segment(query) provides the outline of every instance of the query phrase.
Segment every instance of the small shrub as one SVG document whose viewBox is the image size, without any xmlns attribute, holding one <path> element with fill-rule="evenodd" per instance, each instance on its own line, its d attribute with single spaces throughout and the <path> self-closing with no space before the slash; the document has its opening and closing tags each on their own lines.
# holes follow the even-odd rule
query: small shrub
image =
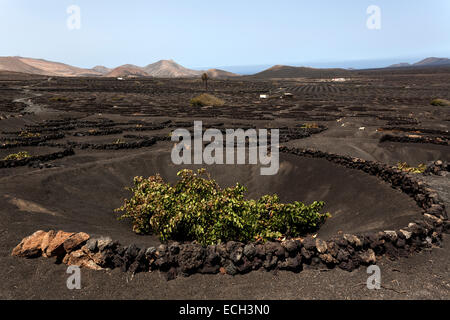
<svg viewBox="0 0 450 320">
<path fill-rule="evenodd" d="M 125 99 L 126 97 L 124 95 L 121 95 L 113 97 L 110 99 L 113 101 L 121 101 Z"/>
<path fill-rule="evenodd" d="M 4 160 L 20 160 L 31 157 L 28 152 L 24 151 L 23 152 L 19 152 L 14 154 L 11 154 L 4 158 Z"/>
<path fill-rule="evenodd" d="M 191 170 L 183 170 L 177 173 L 180 179 L 174 186 L 167 183 L 158 175 L 145 179 L 141 177 L 134 177 L 134 187 L 130 188 L 133 194 L 131 200 L 125 200 L 124 205 L 116 210 L 124 212 L 118 219 L 132 219 L 133 231 L 139 234 L 147 234 L 154 233 L 159 235 L 162 241 L 171 239 L 185 241 L 195 240 L 204 245 L 230 241 L 248 242 L 254 240 L 271 240 L 286 236 L 297 236 L 317 230 L 330 214 L 320 212 L 324 207 L 324 202 L 315 202 L 308 206 L 298 202 L 287 204 L 281 203 L 277 195 L 266 195 L 257 200 L 247 200 L 243 197 L 247 189 L 238 183 L 233 187 L 222 189 L 207 173 L 203 168 L 196 173 Z"/>
<path fill-rule="evenodd" d="M 307 124 L 303 124 L 301 128 L 306 129 L 315 129 L 319 128 L 319 125 L 315 123 L 305 123 Z"/>
<path fill-rule="evenodd" d="M 61 96 L 54 96 L 56 97 L 51 97 L 49 100 L 53 102 L 66 102 L 73 101 L 70 98 Z"/>
<path fill-rule="evenodd" d="M 418 167 L 413 167 L 409 166 L 406 162 L 399 162 L 397 166 L 397 168 L 405 172 L 412 173 L 423 173 L 425 172 L 427 168 L 425 164 L 419 164 Z"/>
<path fill-rule="evenodd" d="M 25 131 L 23 131 L 18 135 L 21 137 L 25 138 L 29 138 L 40 137 L 40 133 L 33 133 Z"/>
<path fill-rule="evenodd" d="M 434 99 L 431 101 L 431 105 L 436 106 L 450 106 L 450 102 L 449 100 L 441 99 Z"/>
<path fill-rule="evenodd" d="M 190 105 L 194 107 L 211 106 L 223 106 L 226 102 L 222 100 L 209 94 L 202 94 L 190 100 Z"/>
</svg>

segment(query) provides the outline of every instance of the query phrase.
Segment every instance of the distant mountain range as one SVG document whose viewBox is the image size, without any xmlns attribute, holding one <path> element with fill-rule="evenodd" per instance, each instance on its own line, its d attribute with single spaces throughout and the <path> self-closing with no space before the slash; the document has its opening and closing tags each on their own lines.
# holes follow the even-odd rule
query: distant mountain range
<svg viewBox="0 0 450 320">
<path fill-rule="evenodd" d="M 92 69 L 86 69 L 75 67 L 65 64 L 56 62 L 52 62 L 41 59 L 26 58 L 20 57 L 0 57 L 0 70 L 24 73 L 41 75 L 60 76 L 100 76 L 100 73 Z"/>
<path fill-rule="evenodd" d="M 57 76 L 66 76 L 70 77 L 83 76 L 114 77 L 147 77 L 170 78 L 196 77 L 207 71 L 210 78 L 226 78 L 238 76 L 237 74 L 217 69 L 212 69 L 205 71 L 194 70 L 183 67 L 172 60 L 162 60 L 144 67 L 128 64 L 112 69 L 102 66 L 97 66 L 91 69 L 86 69 L 74 67 L 66 64 L 38 59 L 19 57 L 0 57 L 0 71 L 5 71 L 16 72 L 40 75 Z"/>
<path fill-rule="evenodd" d="M 394 68 L 413 67 L 423 67 L 428 66 L 426 67 L 441 66 L 450 66 L 450 59 L 446 58 L 429 57 L 418 62 L 412 64 L 408 63 L 402 63 L 394 64 L 388 67 L 389 68 Z"/>
<path fill-rule="evenodd" d="M 102 66 L 96 66 L 91 69 L 80 68 L 61 63 L 48 61 L 41 59 L 26 58 L 25 57 L 0 57 L 0 71 L 6 71 L 37 75 L 72 77 L 90 76 L 95 77 L 144 77 L 167 78 L 186 78 L 199 77 L 202 73 L 206 72 L 210 78 L 228 78 L 237 77 L 240 75 L 219 69 L 210 69 L 205 71 L 189 69 L 182 66 L 172 60 L 161 60 L 143 67 L 130 64 L 126 64 L 113 69 Z M 300 67 L 277 65 L 263 71 L 246 77 L 258 79 L 283 78 L 292 78 L 313 77 L 318 78 L 345 77 L 350 75 L 354 70 L 339 68 L 322 68 Z M 442 58 L 430 57 L 413 64 L 405 63 L 394 64 L 386 68 L 438 67 L 443 66 L 450 66 L 450 59 L 446 58 Z"/>
</svg>

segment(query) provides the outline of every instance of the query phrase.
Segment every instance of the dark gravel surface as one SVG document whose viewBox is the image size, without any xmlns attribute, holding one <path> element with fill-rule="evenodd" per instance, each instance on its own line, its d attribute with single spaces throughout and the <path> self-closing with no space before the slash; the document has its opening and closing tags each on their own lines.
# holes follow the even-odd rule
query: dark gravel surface
<svg viewBox="0 0 450 320">
<path fill-rule="evenodd" d="M 284 145 L 308 148 L 382 162 L 393 166 L 402 160 L 412 165 L 439 160 L 450 161 L 449 146 L 425 143 L 379 142 L 384 133 L 398 136 L 417 135 L 431 139 L 438 133 L 442 136 L 450 129 L 450 110 L 428 104 L 434 97 L 450 99 L 450 73 L 428 73 L 425 68 L 417 74 L 404 74 L 400 71 L 360 74 L 345 83 L 320 82 L 316 79 L 264 81 L 212 81 L 211 87 L 215 95 L 227 101 L 221 109 L 204 108 L 194 109 L 188 106 L 189 98 L 202 92 L 201 80 L 134 80 L 118 82 L 111 80 L 61 79 L 19 78 L 14 81 L 7 77 L 0 77 L 0 140 L 13 140 L 21 130 L 48 130 L 43 135 L 58 132 L 65 133 L 63 138 L 23 149 L 40 155 L 55 150 L 61 150 L 73 143 L 75 155 L 45 162 L 51 166 L 40 165 L 0 169 L 0 298 L 5 299 L 444 299 L 450 299 L 449 240 L 445 235 L 442 245 L 395 261 L 383 257 L 376 263 L 381 269 L 382 287 L 379 291 L 366 289 L 367 272 L 364 266 L 350 273 L 339 269 L 316 269 L 311 266 L 299 273 L 259 271 L 233 277 L 226 275 L 196 275 L 167 282 L 165 276 L 158 272 L 132 275 L 119 270 L 99 271 L 82 270 L 82 290 L 70 291 L 66 286 L 66 266 L 54 264 L 50 259 L 21 259 L 9 256 L 12 248 L 24 237 L 39 229 L 55 229 L 109 236 L 125 244 L 134 243 L 148 246 L 160 243 L 156 237 L 139 237 L 132 233 L 129 223 L 117 220 L 112 210 L 120 205 L 133 176 L 160 173 L 170 180 L 174 179 L 177 168 L 170 163 L 168 156 L 171 144 L 163 141 L 174 128 L 191 126 L 194 119 L 201 119 L 210 126 L 221 129 L 246 127 L 275 128 L 297 128 L 306 122 L 324 125 L 328 130 L 300 139 L 290 136 Z M 249 196 L 254 197 L 276 191 L 284 201 L 327 200 L 327 209 L 334 215 L 319 232 L 320 237 L 327 237 L 338 231 L 353 232 L 397 228 L 421 214 L 412 200 L 373 177 L 320 160 L 282 155 L 279 175 L 262 179 L 258 167 L 238 166 L 229 168 L 211 167 L 211 173 L 224 185 L 240 182 L 249 187 Z M 422 177 L 450 207 L 450 177 L 430 175 Z M 280 88 L 295 94 L 293 99 L 259 100 L 259 94 Z M 147 137 L 156 137 L 160 142 L 150 146 L 126 147 Z M 3 156 L 22 151 L 20 147 L 0 151 Z M 51 101 L 54 96 L 67 97 L 61 102 Z M 387 132 L 389 125 L 401 129 Z M 100 149 L 105 145 L 114 146 L 109 150 Z"/>
</svg>

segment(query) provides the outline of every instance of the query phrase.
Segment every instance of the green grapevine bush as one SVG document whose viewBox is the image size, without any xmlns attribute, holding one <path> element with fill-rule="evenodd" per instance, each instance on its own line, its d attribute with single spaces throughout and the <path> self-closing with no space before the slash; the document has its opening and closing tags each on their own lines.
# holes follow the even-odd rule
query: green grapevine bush
<svg viewBox="0 0 450 320">
<path fill-rule="evenodd" d="M 410 166 L 405 162 L 400 162 L 397 164 L 397 168 L 405 172 L 412 173 L 423 173 L 426 171 L 427 167 L 425 164 L 419 164 L 418 167 L 414 167 Z"/>
<path fill-rule="evenodd" d="M 3 160 L 20 160 L 31 157 L 31 156 L 28 152 L 24 151 L 23 152 L 19 152 L 14 154 L 11 154 L 5 157 Z"/>
<path fill-rule="evenodd" d="M 195 240 L 204 245 L 230 241 L 248 242 L 254 240 L 272 240 L 284 236 L 297 236 L 317 230 L 330 214 L 320 212 L 324 207 L 324 202 L 315 202 L 308 206 L 298 202 L 287 204 L 280 203 L 278 195 L 266 195 L 257 200 L 247 200 L 243 197 L 247 189 L 238 183 L 233 187 L 223 189 L 206 173 L 205 169 L 200 169 L 195 173 L 191 170 L 183 170 L 177 173 L 180 179 L 174 186 L 164 182 L 159 174 L 146 179 L 142 177 L 134 177 L 134 187 L 130 188 L 133 194 L 131 199 L 125 200 L 124 205 L 116 210 L 124 213 L 118 219 L 130 218 L 133 224 L 133 231 L 139 234 L 147 234 L 154 233 L 159 235 L 162 241 L 171 239 L 185 241 Z"/>
</svg>

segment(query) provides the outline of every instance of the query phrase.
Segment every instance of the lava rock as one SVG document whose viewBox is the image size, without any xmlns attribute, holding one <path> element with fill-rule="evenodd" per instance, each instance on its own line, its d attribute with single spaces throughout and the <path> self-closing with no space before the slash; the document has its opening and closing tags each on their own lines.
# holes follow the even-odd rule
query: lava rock
<svg viewBox="0 0 450 320">
<path fill-rule="evenodd" d="M 279 242 L 267 242 L 265 245 L 265 249 L 266 255 L 274 255 L 280 258 L 283 258 L 285 255 L 285 250 L 281 245 Z"/>
<path fill-rule="evenodd" d="M 276 255 L 268 254 L 266 257 L 266 259 L 263 264 L 263 266 L 266 270 L 270 270 L 277 266 L 278 258 Z"/>
<path fill-rule="evenodd" d="M 301 267 L 301 256 L 297 256 L 295 257 L 289 257 L 284 261 L 280 264 L 280 269 L 285 270 L 293 271 L 295 272 L 300 271 Z"/>
<path fill-rule="evenodd" d="M 438 226 L 443 224 L 443 220 L 433 215 L 425 213 L 424 216 L 423 215 L 425 221 L 431 225 Z"/>
<path fill-rule="evenodd" d="M 404 238 L 398 238 L 396 242 L 396 246 L 399 248 L 404 248 L 406 244 L 406 242 Z"/>
<path fill-rule="evenodd" d="M 236 245 L 238 246 L 235 246 L 233 251 L 231 252 L 230 253 L 230 259 L 236 264 L 240 262 L 244 255 L 243 251 L 244 251 L 243 247 L 240 245 Z"/>
<path fill-rule="evenodd" d="M 261 268 L 263 265 L 263 260 L 258 257 L 255 257 L 253 260 L 252 266 L 253 270 L 257 270 Z"/>
<path fill-rule="evenodd" d="M 400 229 L 399 231 L 403 236 L 402 238 L 407 240 L 411 238 L 412 234 L 412 232 L 404 229 Z"/>
<path fill-rule="evenodd" d="M 180 252 L 180 248 L 179 243 L 175 242 L 174 243 L 170 245 L 169 250 L 170 254 L 175 255 L 179 253 Z"/>
<path fill-rule="evenodd" d="M 333 257 L 337 257 L 339 250 L 340 250 L 338 245 L 334 242 L 333 241 L 329 241 L 328 243 L 327 241 L 327 247 L 328 253 L 330 253 Z"/>
<path fill-rule="evenodd" d="M 202 266 L 205 258 L 205 249 L 199 245 L 190 244 L 186 244 L 181 247 L 180 253 L 178 257 L 178 263 L 182 272 L 184 273 L 191 274 L 193 273 Z"/>
<path fill-rule="evenodd" d="M 328 253 L 324 254 L 319 254 L 319 256 L 320 260 L 328 266 L 331 266 L 337 263 L 338 261 L 332 257 L 332 255 Z"/>
<path fill-rule="evenodd" d="M 265 246 L 261 244 L 257 244 L 255 247 L 256 251 L 256 256 L 261 259 L 264 259 L 266 254 L 265 247 Z"/>
<path fill-rule="evenodd" d="M 150 259 L 150 258 L 154 258 L 156 254 L 157 250 L 155 247 L 151 247 L 147 248 L 145 253 L 146 257 Z"/>
<path fill-rule="evenodd" d="M 443 232 L 448 233 L 450 233 L 450 222 L 449 220 L 445 220 L 444 222 L 443 220 Z"/>
<path fill-rule="evenodd" d="M 397 240 L 398 236 L 396 231 L 387 230 L 389 231 L 384 231 L 385 237 L 390 241 L 395 242 Z"/>
<path fill-rule="evenodd" d="M 92 238 L 88 240 L 86 244 L 86 248 L 91 252 L 95 253 L 97 251 L 98 247 L 98 243 L 97 239 L 94 239 Z"/>
<path fill-rule="evenodd" d="M 302 244 L 305 249 L 311 251 L 315 249 L 316 245 L 315 239 L 311 237 L 307 237 L 302 240 Z"/>
<path fill-rule="evenodd" d="M 169 281 L 176 279 L 177 275 L 177 273 L 178 273 L 176 268 L 175 267 L 171 267 L 165 274 L 166 280 Z"/>
<path fill-rule="evenodd" d="M 122 257 L 118 255 L 114 255 L 111 262 L 112 268 L 118 268 L 122 269 L 125 263 L 123 257 Z"/>
<path fill-rule="evenodd" d="M 296 254 L 299 250 L 301 246 L 299 241 L 297 240 L 288 240 L 284 242 L 283 241 L 283 246 L 290 256 L 295 256 Z"/>
<path fill-rule="evenodd" d="M 316 248 L 318 252 L 322 254 L 326 252 L 328 248 L 327 243 L 324 241 L 318 238 L 316 240 Z"/>
<path fill-rule="evenodd" d="M 238 271 L 234 265 L 235 264 L 230 263 L 226 266 L 225 267 L 226 273 L 233 276 L 237 274 L 238 272 Z"/>
<path fill-rule="evenodd" d="M 341 262 L 348 261 L 350 257 L 350 256 L 349 252 L 343 249 L 339 249 L 338 253 L 336 259 L 337 257 L 337 260 Z"/>
<path fill-rule="evenodd" d="M 114 246 L 114 244 L 113 240 L 109 237 L 102 237 L 97 239 L 97 246 L 100 252 L 110 247 Z"/>
<path fill-rule="evenodd" d="M 308 261 L 312 258 L 313 254 L 313 253 L 308 250 L 304 247 L 302 247 L 301 250 L 301 255 Z"/>
<path fill-rule="evenodd" d="M 365 265 L 371 264 L 375 264 L 376 262 L 376 257 L 375 253 L 372 249 L 368 249 L 368 250 L 364 252 L 359 254 L 359 257 L 362 263 L 367 264 Z"/>
<path fill-rule="evenodd" d="M 399 256 L 399 252 L 397 248 L 390 242 L 386 242 L 385 247 L 385 252 L 386 256 L 387 256 L 391 259 L 397 259 Z"/>
<path fill-rule="evenodd" d="M 167 245 L 163 244 L 162 244 L 158 246 L 157 251 L 157 255 L 160 256 L 165 255 L 168 249 Z"/>
<path fill-rule="evenodd" d="M 221 261 L 220 257 L 215 250 L 215 246 L 208 246 L 206 249 L 206 257 L 204 263 L 204 264 L 199 271 L 201 273 L 214 274 L 218 272 L 220 267 L 220 261 Z"/>
<path fill-rule="evenodd" d="M 311 264 L 314 265 L 319 265 L 321 263 L 321 259 L 319 257 L 315 256 L 311 259 Z"/>
<path fill-rule="evenodd" d="M 343 261 L 337 266 L 343 270 L 350 272 L 356 269 L 356 267 L 351 259 L 347 261 Z"/>
<path fill-rule="evenodd" d="M 241 263 L 240 264 L 236 266 L 236 270 L 237 269 L 239 273 L 244 274 L 251 271 L 252 269 L 252 264 L 248 259 L 248 258 L 244 256 Z"/>
<path fill-rule="evenodd" d="M 432 204 L 430 208 L 427 209 L 427 213 L 431 215 L 439 217 L 440 216 L 445 212 L 445 210 L 442 205 L 438 204 Z"/>
<path fill-rule="evenodd" d="M 146 249 L 141 249 L 137 254 L 135 259 L 134 262 L 132 262 L 129 268 L 129 271 L 134 274 L 140 272 L 148 271 L 148 261 L 146 258 L 146 254 L 145 256 Z"/>
<path fill-rule="evenodd" d="M 344 239 L 348 241 L 348 243 L 354 247 L 359 248 L 357 247 L 362 247 L 363 243 L 362 242 L 357 236 L 349 234 L 344 234 Z"/>
<path fill-rule="evenodd" d="M 135 244 L 133 244 L 129 246 L 125 252 L 124 257 L 125 259 L 130 261 L 130 262 L 134 260 L 137 256 L 140 250 Z"/>
<path fill-rule="evenodd" d="M 253 259 L 256 254 L 256 249 L 254 245 L 252 244 L 248 244 L 244 246 L 243 253 L 247 258 L 252 259 Z"/>
</svg>

